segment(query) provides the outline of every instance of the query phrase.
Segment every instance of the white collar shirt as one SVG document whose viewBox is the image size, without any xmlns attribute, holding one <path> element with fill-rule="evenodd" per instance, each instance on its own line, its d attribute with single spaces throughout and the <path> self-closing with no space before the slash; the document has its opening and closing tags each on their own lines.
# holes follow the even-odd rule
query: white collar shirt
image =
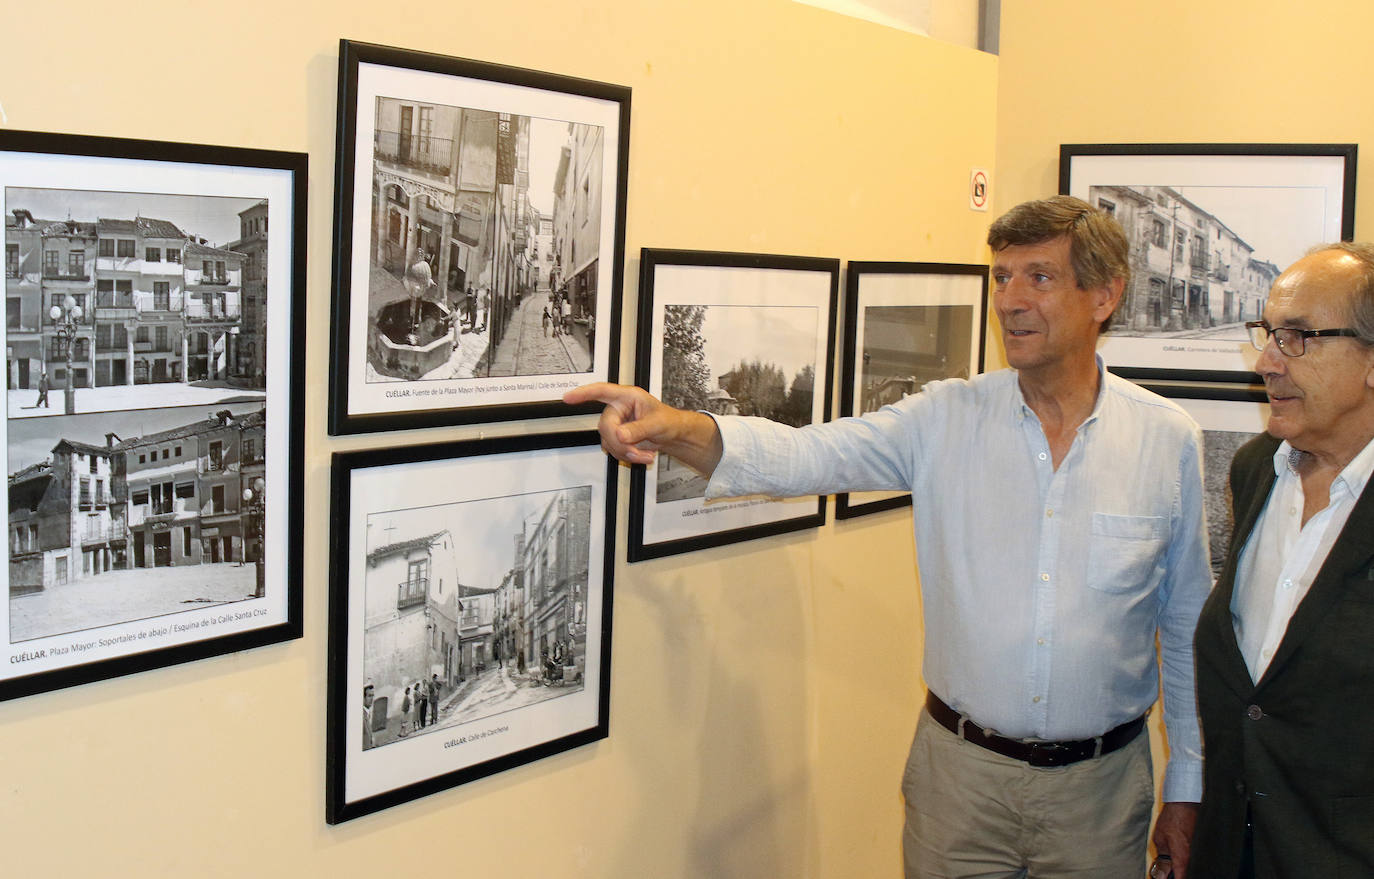
<svg viewBox="0 0 1374 879">
<path fill-rule="evenodd" d="M 1369 443 L 1332 481 L 1326 506 L 1302 524 L 1305 501 L 1301 478 L 1294 468 L 1295 450 L 1284 440 L 1273 456 L 1276 480 L 1260 516 L 1240 555 L 1231 603 L 1232 619 L 1239 647 L 1253 681 L 1260 681 L 1282 640 L 1292 616 L 1307 593 L 1374 471 L 1374 440 Z"/>
</svg>

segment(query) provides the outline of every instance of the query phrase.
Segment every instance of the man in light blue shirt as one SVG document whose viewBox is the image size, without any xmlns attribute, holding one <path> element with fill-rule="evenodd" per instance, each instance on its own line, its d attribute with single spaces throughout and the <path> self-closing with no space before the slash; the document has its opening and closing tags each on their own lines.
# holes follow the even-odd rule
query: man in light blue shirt
<svg viewBox="0 0 1374 879">
<path fill-rule="evenodd" d="M 1078 200 L 1063 196 L 1018 206 L 991 226 L 995 304 L 1010 370 L 929 385 L 920 393 L 870 415 L 796 429 L 753 418 L 718 418 L 668 408 L 639 389 L 596 384 L 569 393 L 568 403 L 603 400 L 602 445 L 622 460 L 645 464 L 660 450 L 711 476 L 708 498 L 747 494 L 796 495 L 872 489 L 908 489 L 913 493 L 915 534 L 926 625 L 924 671 L 929 693 L 903 781 L 908 817 L 903 842 L 907 876 L 1117 877 L 1143 872 L 1154 787 L 1143 720 L 1158 692 L 1156 635 L 1163 667 L 1165 715 L 1171 754 L 1154 842 L 1183 879 L 1201 785 L 1201 756 L 1193 686 L 1192 636 L 1211 581 L 1203 520 L 1199 428 L 1174 405 L 1106 372 L 1095 353 L 1097 337 L 1118 303 L 1129 273 L 1125 237 L 1113 219 Z"/>
</svg>

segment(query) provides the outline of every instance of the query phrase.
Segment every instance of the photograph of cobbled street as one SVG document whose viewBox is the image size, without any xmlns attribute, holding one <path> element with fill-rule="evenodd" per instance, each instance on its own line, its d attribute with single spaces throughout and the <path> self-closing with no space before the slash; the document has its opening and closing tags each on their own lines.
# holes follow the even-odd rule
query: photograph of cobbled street
<svg viewBox="0 0 1374 879">
<path fill-rule="evenodd" d="M 664 309 L 661 398 L 671 406 L 693 410 L 705 410 L 722 415 L 756 415 L 797 427 L 812 422 L 813 399 L 816 392 L 815 349 L 820 317 L 818 308 L 806 306 L 668 305 Z M 657 474 L 656 502 L 661 503 L 704 497 L 708 481 L 689 467 L 666 456 L 659 456 L 654 466 Z"/>
<path fill-rule="evenodd" d="M 367 540 L 363 674 L 374 700 L 364 718 L 372 730 L 365 747 L 378 747 L 583 691 L 587 669 L 587 617 L 592 487 L 583 487 L 368 514 Z"/>
<path fill-rule="evenodd" d="M 604 129 L 598 126 L 388 97 L 376 98 L 369 252 L 367 382 L 378 382 L 581 373 L 593 369 L 601 247 Z"/>
<path fill-rule="evenodd" d="M 860 396 L 857 414 L 872 412 L 920 391 L 927 383 L 945 378 L 969 378 L 973 332 L 974 308 L 968 305 L 933 305 L 929 306 L 871 306 L 864 309 Z"/>
<path fill-rule="evenodd" d="M 1165 339 L 1207 339 L 1247 344 L 1245 321 L 1260 319 L 1270 287 L 1282 269 L 1318 241 L 1295 242 L 1293 234 L 1269 227 L 1276 217 L 1302 216 L 1289 201 L 1302 195 L 1244 187 L 1198 187 L 1095 185 L 1089 187 L 1089 202 L 1114 215 L 1128 237 L 1131 280 L 1107 333 Z"/>
<path fill-rule="evenodd" d="M 153 617 L 263 595 L 261 532 L 265 500 L 266 297 L 268 203 L 263 199 L 8 187 L 5 191 L 6 225 L 9 640 L 14 642 Z"/>
</svg>

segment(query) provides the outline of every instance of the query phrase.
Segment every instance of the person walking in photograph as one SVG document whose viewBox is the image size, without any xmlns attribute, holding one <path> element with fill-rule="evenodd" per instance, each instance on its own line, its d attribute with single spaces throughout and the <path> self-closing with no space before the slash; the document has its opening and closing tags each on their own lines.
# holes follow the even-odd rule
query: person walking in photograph
<svg viewBox="0 0 1374 879">
<path fill-rule="evenodd" d="M 439 716 L 439 704 L 441 685 L 437 673 L 434 673 L 429 683 L 429 699 L 430 721 L 431 726 L 437 725 Z"/>
<path fill-rule="evenodd" d="M 34 408 L 42 407 L 49 408 L 48 395 L 50 385 L 47 372 L 43 370 L 40 376 L 38 388 L 38 396 Z"/>
</svg>

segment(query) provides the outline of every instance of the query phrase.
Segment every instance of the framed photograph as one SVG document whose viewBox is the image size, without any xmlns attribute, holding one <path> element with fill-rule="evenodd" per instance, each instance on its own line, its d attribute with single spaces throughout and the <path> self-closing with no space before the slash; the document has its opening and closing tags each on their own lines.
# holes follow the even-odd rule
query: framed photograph
<svg viewBox="0 0 1374 879">
<path fill-rule="evenodd" d="M 1213 576 L 1219 576 L 1225 562 L 1234 525 L 1229 484 L 1230 465 L 1235 452 L 1246 442 L 1266 429 L 1269 416 L 1269 405 L 1264 390 L 1254 388 L 1211 388 L 1191 386 L 1148 384 L 1144 388 L 1172 399 L 1190 414 L 1203 430 L 1203 467 L 1206 516 Z"/>
<path fill-rule="evenodd" d="M 3 610 L 4 662 L 0 664 L 0 699 L 8 699 L 300 637 L 304 413 L 303 400 L 307 156 L 300 153 L 0 130 L 0 196 L 5 201 L 7 417 L 1 441 L 8 468 L 8 599 Z"/>
<path fill-rule="evenodd" d="M 1143 144 L 1089 145 L 1061 145 L 1059 192 L 1074 195 L 1115 215 L 1129 239 L 1132 280 L 1098 350 L 1111 370 L 1129 378 L 1253 383 L 1257 353 L 1249 344 L 1243 322 L 1260 319 L 1271 285 L 1281 272 L 1314 245 L 1352 237 L 1354 228 L 1356 144 Z"/>
<path fill-rule="evenodd" d="M 828 420 L 831 402 L 832 359 L 838 300 L 839 261 L 832 259 L 645 248 L 641 254 L 637 383 L 672 406 L 727 415 L 756 415 L 796 426 Z M 756 497 L 705 501 L 706 478 L 667 456 L 659 456 L 653 466 L 632 468 L 628 559 L 633 562 L 820 526 L 825 522 L 825 497 L 813 496 L 783 499 Z"/>
<path fill-rule="evenodd" d="M 845 329 L 841 384 L 841 416 L 855 416 L 874 411 L 920 391 L 927 383 L 948 378 L 970 378 L 981 370 L 985 337 L 988 272 L 986 266 L 961 264 L 851 261 L 846 272 Z M 836 495 L 836 518 L 841 519 L 911 505 L 910 492 L 864 491 Z"/>
<path fill-rule="evenodd" d="M 602 452 L 594 430 L 336 454 L 333 459 L 333 515 L 327 742 L 327 819 L 332 825 L 605 738 L 608 730 L 616 463 Z"/>
<path fill-rule="evenodd" d="M 493 64 L 343 40 L 340 49 L 329 430 L 336 435 L 599 411 L 590 404 L 573 411 L 560 402 L 563 391 L 589 381 L 617 379 L 627 181 L 630 92 L 629 88 Z"/>
</svg>

